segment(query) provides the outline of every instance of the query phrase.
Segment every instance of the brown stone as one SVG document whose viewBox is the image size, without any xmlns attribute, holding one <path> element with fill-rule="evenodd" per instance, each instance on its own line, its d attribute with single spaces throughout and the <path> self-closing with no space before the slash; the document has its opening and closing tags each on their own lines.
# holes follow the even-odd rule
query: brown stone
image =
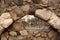
<svg viewBox="0 0 60 40">
<path fill-rule="evenodd" d="M 56 34 L 57 36 L 56 32 L 55 32 L 51 30 L 48 34 L 49 39 L 50 38 L 54 38 L 55 40 Z"/>
<path fill-rule="evenodd" d="M 21 22 L 14 22 L 12 26 L 12 30 L 17 31 L 25 29 L 24 28 L 23 23 Z"/>
<path fill-rule="evenodd" d="M 13 20 L 11 19 L 7 19 L 3 21 L 2 25 L 5 29 L 6 28 L 12 24 Z"/>
<path fill-rule="evenodd" d="M 25 38 L 22 36 L 17 36 L 17 39 L 19 40 L 23 40 Z"/>
<path fill-rule="evenodd" d="M 18 40 L 17 37 L 15 37 L 9 36 L 8 40 Z"/>
<path fill-rule="evenodd" d="M 18 19 L 16 12 L 13 11 L 10 13 L 13 19 L 16 20 Z"/>
<path fill-rule="evenodd" d="M 11 15 L 14 20 L 16 20 L 22 17 L 23 15 L 24 17 L 24 14 L 22 10 L 21 9 L 17 7 L 18 8 L 16 8 L 10 12 Z"/>
<path fill-rule="evenodd" d="M 48 0 L 48 3 L 49 9 L 54 9 L 58 8 L 59 2 L 59 0 Z"/>
<path fill-rule="evenodd" d="M 35 13 L 36 15 L 37 16 L 45 20 L 48 20 L 48 23 L 54 27 L 54 28 L 59 29 L 60 29 L 60 20 L 58 16 L 53 12 L 50 11 L 46 9 L 38 9 L 38 11 L 37 9 Z"/>
<path fill-rule="evenodd" d="M 47 33 L 44 32 L 40 32 L 42 38 L 43 37 L 47 37 Z"/>
<path fill-rule="evenodd" d="M 12 31 L 8 33 L 12 36 L 17 36 L 17 33 L 13 31 Z"/>
<path fill-rule="evenodd" d="M 28 1 L 26 2 L 32 2 L 32 0 L 23 0 L 24 2 Z"/>
<path fill-rule="evenodd" d="M 0 17 L 0 35 L 2 33 L 4 29 L 8 27 L 13 23 L 13 19 L 12 19 L 10 14 L 7 12 L 6 13 L 2 13 Z"/>
<path fill-rule="evenodd" d="M 48 5 L 47 4 L 49 0 L 41 0 L 42 4 Z"/>
<path fill-rule="evenodd" d="M 60 20 L 57 16 L 56 14 L 52 14 L 49 21 L 47 22 L 55 28 L 58 29 L 60 29 Z"/>
<path fill-rule="evenodd" d="M 13 19 L 16 20 L 28 14 L 29 14 L 30 8 L 30 6 L 28 5 L 24 5 L 20 7 L 18 7 L 18 6 L 14 8 L 15 9 L 10 12 Z"/>
<path fill-rule="evenodd" d="M 42 34 L 39 33 L 34 36 L 38 37 Z"/>
<path fill-rule="evenodd" d="M 44 38 L 40 37 L 38 37 L 37 40 L 46 40 Z"/>
<path fill-rule="evenodd" d="M 8 33 L 9 32 L 6 32 L 1 35 L 1 40 L 7 40 L 9 36 Z"/>
<path fill-rule="evenodd" d="M 35 34 L 39 33 L 39 31 L 34 31 L 34 35 Z"/>
<path fill-rule="evenodd" d="M 35 15 L 45 20 L 48 20 L 50 17 L 52 13 L 52 12 L 46 9 L 38 9 L 35 11 Z"/>
<path fill-rule="evenodd" d="M 28 32 L 25 30 L 23 30 L 19 32 L 21 33 L 19 34 L 24 35 L 28 35 Z"/>
<path fill-rule="evenodd" d="M 49 40 L 51 39 L 47 37 L 46 39 L 45 37 L 45 40 Z"/>
<path fill-rule="evenodd" d="M 1 17 L 5 19 L 11 18 L 11 17 L 10 13 L 7 12 L 2 14 L 1 13 Z"/>
</svg>

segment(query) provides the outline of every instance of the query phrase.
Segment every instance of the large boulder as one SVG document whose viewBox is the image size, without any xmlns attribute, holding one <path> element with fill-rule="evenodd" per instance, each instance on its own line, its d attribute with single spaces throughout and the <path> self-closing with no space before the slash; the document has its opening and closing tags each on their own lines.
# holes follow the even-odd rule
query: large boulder
<svg viewBox="0 0 60 40">
<path fill-rule="evenodd" d="M 0 35 L 2 33 L 4 29 L 8 27 L 13 23 L 13 19 L 12 19 L 10 14 L 8 13 L 3 13 L 0 17 Z"/>
</svg>

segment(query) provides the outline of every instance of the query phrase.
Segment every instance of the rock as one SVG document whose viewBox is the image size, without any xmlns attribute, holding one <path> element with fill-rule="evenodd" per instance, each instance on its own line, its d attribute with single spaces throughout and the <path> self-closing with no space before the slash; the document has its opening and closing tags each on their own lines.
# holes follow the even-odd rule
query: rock
<svg viewBox="0 0 60 40">
<path fill-rule="evenodd" d="M 13 19 L 16 20 L 18 19 L 17 14 L 13 11 L 10 13 Z"/>
<path fill-rule="evenodd" d="M 19 40 L 23 40 L 25 38 L 22 36 L 18 36 L 17 39 Z"/>
<path fill-rule="evenodd" d="M 58 8 L 59 4 L 59 1 L 57 0 L 48 0 L 48 3 L 49 9 L 54 9 Z"/>
<path fill-rule="evenodd" d="M 28 32 L 25 30 L 23 30 L 19 32 L 21 33 L 19 34 L 24 35 L 28 35 Z"/>
<path fill-rule="evenodd" d="M 28 4 L 28 3 L 32 4 L 32 0 L 23 0 L 23 5 Z"/>
<path fill-rule="evenodd" d="M 40 32 L 41 37 L 47 37 L 47 33 L 43 32 Z"/>
<path fill-rule="evenodd" d="M 50 20 L 47 22 L 55 28 L 58 29 L 60 29 L 60 19 L 55 15 L 57 14 L 52 14 Z"/>
<path fill-rule="evenodd" d="M 55 10 L 53 11 L 57 14 L 56 15 L 60 17 L 60 9 L 58 8 Z"/>
<path fill-rule="evenodd" d="M 13 31 L 12 31 L 8 33 L 12 36 L 17 36 L 17 33 Z"/>
<path fill-rule="evenodd" d="M 9 36 L 8 33 L 9 32 L 6 32 L 1 35 L 1 40 L 7 40 Z"/>
<path fill-rule="evenodd" d="M 4 29 L 1 25 L 0 28 L 0 30 L 3 30 Z"/>
<path fill-rule="evenodd" d="M 30 9 L 30 5 L 25 5 L 21 7 L 21 9 L 25 14 L 29 14 Z"/>
<path fill-rule="evenodd" d="M 53 29 L 49 28 L 45 30 L 43 31 L 47 33 L 48 33 Z"/>
<path fill-rule="evenodd" d="M 5 19 L 11 18 L 11 17 L 10 13 L 6 12 L 7 13 L 4 13 L 0 16 Z"/>
<path fill-rule="evenodd" d="M 2 25 L 5 29 L 6 28 L 10 25 L 12 24 L 13 20 L 11 19 L 7 19 L 3 21 Z"/>
<path fill-rule="evenodd" d="M 34 35 L 35 35 L 34 32 L 34 30 L 28 30 L 29 34 Z"/>
<path fill-rule="evenodd" d="M 15 37 L 9 36 L 8 40 L 18 40 L 17 37 Z"/>
<path fill-rule="evenodd" d="M 33 0 L 31 1 L 36 4 L 40 4 L 41 2 L 41 0 L 35 0 L 37 1 Z"/>
<path fill-rule="evenodd" d="M 32 2 L 32 0 L 23 0 L 24 2 L 28 1 L 26 2 Z"/>
<path fill-rule="evenodd" d="M 4 2 L 6 6 L 6 7 L 10 7 L 14 5 L 15 5 L 13 1 L 14 0 L 5 0 Z M 12 2 L 13 2 L 13 3 L 12 4 Z"/>
<path fill-rule="evenodd" d="M 60 29 L 60 19 L 59 18 L 55 13 L 45 9 L 38 9 L 38 11 L 37 9 L 35 13 L 36 15 L 37 16 L 45 20 L 48 20 L 48 23 L 54 27 L 54 28 L 59 29 Z"/>
<path fill-rule="evenodd" d="M 60 30 L 57 31 L 60 32 Z"/>
<path fill-rule="evenodd" d="M 41 6 L 46 7 L 48 6 L 48 1 L 50 0 L 41 0 L 40 3 Z"/>
<path fill-rule="evenodd" d="M 46 9 L 38 9 L 35 11 L 35 15 L 45 20 L 48 20 L 52 14 L 52 12 Z"/>
<path fill-rule="evenodd" d="M 14 31 L 19 31 L 24 29 L 24 26 L 22 22 L 19 22 L 17 21 L 12 24 L 12 28 L 10 28 Z"/>
<path fill-rule="evenodd" d="M 0 17 L 0 35 L 2 33 L 4 29 L 10 26 L 13 22 L 13 21 L 10 14 L 8 13 L 2 13 L 2 15 Z"/>
<path fill-rule="evenodd" d="M 54 38 L 55 40 L 56 36 L 56 33 L 54 31 L 50 31 L 48 34 L 49 39 L 50 38 Z"/>
<path fill-rule="evenodd" d="M 1 30 L 0 31 L 0 36 L 1 34 L 4 30 L 5 29 Z"/>
<path fill-rule="evenodd" d="M 40 37 L 38 37 L 37 40 L 46 40 L 44 38 Z"/>
<path fill-rule="evenodd" d="M 45 40 L 49 40 L 51 39 L 47 37 Z"/>
<path fill-rule="evenodd" d="M 47 4 L 49 0 L 41 0 L 42 4 L 47 5 Z"/>
<path fill-rule="evenodd" d="M 22 8 L 20 8 L 16 6 L 17 7 L 13 7 L 14 11 L 13 9 L 10 13 L 13 19 L 16 20 L 20 18 L 24 15 L 23 11 L 20 9 Z"/>
<path fill-rule="evenodd" d="M 14 3 L 19 6 L 23 4 L 23 0 L 14 0 Z"/>
<path fill-rule="evenodd" d="M 34 31 L 34 35 L 35 34 L 39 33 L 39 31 Z"/>
<path fill-rule="evenodd" d="M 1 37 L 1 40 L 7 40 L 7 38 L 5 37 Z"/>
<path fill-rule="evenodd" d="M 36 37 L 31 37 L 32 40 L 37 40 Z"/>
<path fill-rule="evenodd" d="M 34 36 L 38 37 L 42 34 L 39 33 Z"/>
<path fill-rule="evenodd" d="M 21 20 L 27 22 L 30 20 L 34 19 L 36 18 L 32 15 L 27 15 L 23 17 L 22 16 Z"/>
<path fill-rule="evenodd" d="M 35 0 L 37 1 L 33 0 L 32 1 L 34 2 L 32 3 L 39 4 L 42 6 L 47 6 L 49 0 Z"/>
<path fill-rule="evenodd" d="M 20 7 L 16 6 L 14 9 L 14 11 L 13 9 L 10 13 L 13 19 L 16 20 L 24 16 L 29 14 L 30 8 L 30 6 L 28 5 L 24 5 Z"/>
</svg>

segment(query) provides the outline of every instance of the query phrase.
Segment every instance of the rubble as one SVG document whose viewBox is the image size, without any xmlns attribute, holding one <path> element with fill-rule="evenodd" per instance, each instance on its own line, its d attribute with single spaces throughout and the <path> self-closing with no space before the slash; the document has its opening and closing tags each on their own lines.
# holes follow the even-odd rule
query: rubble
<svg viewBox="0 0 60 40">
<path fill-rule="evenodd" d="M 19 19 L 12 24 L 11 27 L 9 27 L 7 33 L 8 33 L 8 38 L 5 38 L 9 40 L 31 40 L 32 39 L 32 40 L 40 40 L 41 39 L 41 40 L 45 40 L 45 39 L 48 40 L 49 39 L 50 40 L 50 39 L 53 39 L 54 40 L 56 37 L 57 34 L 50 28 L 49 24 L 47 22 L 43 21 L 42 20 L 37 18 L 38 18 L 32 15 L 27 15 L 23 17 L 21 19 Z M 51 34 L 50 32 L 54 33 L 52 35 Z M 52 36 L 55 36 L 52 38 Z M 28 27 L 28 29 L 26 29 Z M 38 28 L 40 28 L 39 30 Z M 49 36 L 46 35 L 49 35 Z M 31 28 L 30 27 L 31 27 Z M 36 27 L 36 28 L 35 28 Z M 29 28 L 30 28 L 30 29 Z M 4 36 L 4 35 L 3 35 Z M 50 35 L 51 35 L 51 36 Z M 49 36 L 50 36 L 50 37 Z M 49 38 L 48 38 L 49 37 Z"/>
<path fill-rule="evenodd" d="M 0 0 L 0 40 L 60 40 L 60 10 L 59 12 L 60 8 L 60 1 L 58 0 Z"/>
</svg>

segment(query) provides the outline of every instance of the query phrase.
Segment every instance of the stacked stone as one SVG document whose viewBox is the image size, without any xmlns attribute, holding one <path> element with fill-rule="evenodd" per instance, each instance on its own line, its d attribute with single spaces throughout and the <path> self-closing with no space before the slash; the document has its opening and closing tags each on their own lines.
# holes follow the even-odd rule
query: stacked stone
<svg viewBox="0 0 60 40">
<path fill-rule="evenodd" d="M 10 31 L 4 32 L 1 36 L 1 40 L 55 40 L 57 35 L 57 33 L 51 29 L 48 23 L 44 21 L 42 21 L 42 20 L 37 18 L 32 15 L 27 15 L 18 20 L 14 23 L 12 24 L 11 28 L 7 29 Z"/>
<path fill-rule="evenodd" d="M 60 9 L 59 6 L 58 2 L 59 4 L 58 0 L 0 0 L 3 2 L 1 3 L 0 4 L 1 8 L 0 6 L 1 10 L 0 8 L 1 12 L 0 10 L 1 14 L 0 12 L 0 36 L 1 40 L 56 40 L 57 36 L 57 31 L 59 34 L 60 35 L 59 31 L 60 33 L 60 20 L 59 15 L 60 17 L 59 10 Z M 59 14 L 56 14 L 57 13 Z"/>
</svg>

